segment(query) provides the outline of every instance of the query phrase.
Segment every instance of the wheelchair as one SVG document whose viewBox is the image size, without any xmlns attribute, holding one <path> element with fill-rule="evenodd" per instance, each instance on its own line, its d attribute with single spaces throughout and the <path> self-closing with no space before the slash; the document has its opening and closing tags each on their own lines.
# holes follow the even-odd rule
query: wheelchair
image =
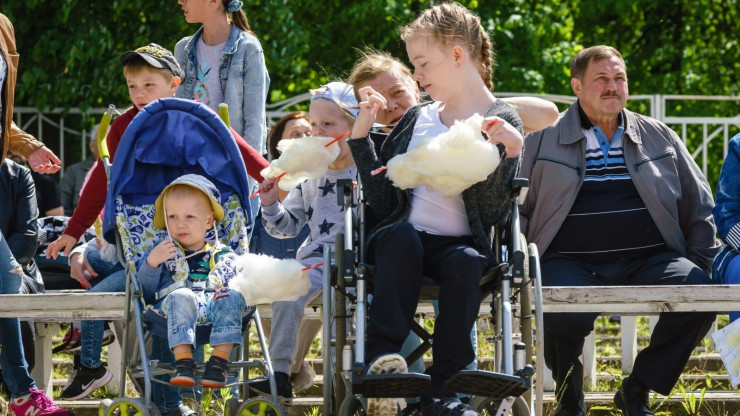
<svg viewBox="0 0 740 416">
<path fill-rule="evenodd" d="M 365 374 L 365 340 L 368 306 L 367 297 L 374 267 L 365 262 L 365 238 L 367 206 L 359 183 L 356 202 L 352 181 L 337 184 L 338 203 L 345 211 L 345 233 L 337 235 L 334 252 L 327 246 L 324 250 L 324 264 L 335 264 L 324 271 L 322 349 L 324 356 L 324 415 L 365 415 L 365 398 L 413 397 L 428 394 L 431 378 L 425 374 Z M 460 370 L 444 386 L 452 391 L 472 395 L 468 404 L 483 414 L 527 416 L 533 406 L 531 389 L 535 368 L 531 364 L 534 356 L 533 319 L 537 328 L 542 328 L 542 302 L 538 253 L 535 244 L 527 244 L 520 230 L 518 204 L 525 198 L 528 180 L 519 178 L 513 183 L 519 197 L 512 203 L 510 215 L 505 226 L 493 230 L 492 237 L 496 266 L 482 277 L 481 285 L 484 301 L 491 307 L 491 321 L 496 331 L 490 339 L 495 344 L 494 371 Z M 421 338 L 422 344 L 405 358 L 408 363 L 414 362 L 432 347 L 432 335 L 415 321 L 411 330 Z M 425 277 L 421 291 L 422 301 L 438 298 L 439 288 L 433 280 Z M 543 357 L 537 357 L 537 367 L 544 368 Z M 537 402 L 537 413 L 541 415 L 541 402 Z M 355 205 L 357 214 L 352 213 Z"/>
</svg>

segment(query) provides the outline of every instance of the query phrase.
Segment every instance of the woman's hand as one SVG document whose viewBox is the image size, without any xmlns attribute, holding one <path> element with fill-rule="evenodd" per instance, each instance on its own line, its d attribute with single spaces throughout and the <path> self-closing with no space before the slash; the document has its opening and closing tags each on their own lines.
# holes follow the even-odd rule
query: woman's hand
<svg viewBox="0 0 740 416">
<path fill-rule="evenodd" d="M 354 124 L 350 138 L 359 138 L 366 137 L 375 121 L 378 110 L 386 110 L 386 100 L 381 94 L 368 85 L 359 90 L 360 99 L 359 106 L 360 110 Z"/>
<path fill-rule="evenodd" d="M 278 197 L 278 186 L 279 179 L 266 178 L 263 182 L 259 184 L 259 195 L 262 206 L 271 206 L 277 201 Z"/>
<path fill-rule="evenodd" d="M 91 277 L 93 278 L 98 277 L 98 273 L 94 270 L 83 253 L 75 253 L 69 258 L 70 266 L 70 276 L 73 280 L 77 280 L 83 288 L 90 289 L 92 285 L 89 279 Z"/>
<path fill-rule="evenodd" d="M 148 266 L 154 269 L 159 267 L 162 263 L 168 259 L 172 259 L 176 257 L 177 249 L 173 241 L 169 239 L 165 239 L 156 246 L 150 253 L 146 260 Z"/>
<path fill-rule="evenodd" d="M 500 144 L 504 145 L 506 154 L 506 158 L 511 158 L 518 157 L 521 153 L 523 145 L 523 138 L 520 132 L 510 124 L 501 118 L 493 116 L 484 118 L 482 123 L 481 130 L 488 137 L 487 141 L 495 145 Z"/>
<path fill-rule="evenodd" d="M 60 170 L 61 160 L 49 149 L 45 146 L 42 146 L 30 154 L 28 158 L 28 165 L 36 172 L 44 174 L 52 174 L 57 172 Z"/>
</svg>

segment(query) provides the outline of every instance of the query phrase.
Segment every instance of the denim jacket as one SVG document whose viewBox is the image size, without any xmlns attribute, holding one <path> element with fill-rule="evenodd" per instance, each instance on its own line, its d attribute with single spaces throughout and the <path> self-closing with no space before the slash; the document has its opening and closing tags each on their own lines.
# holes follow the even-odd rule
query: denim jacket
<svg viewBox="0 0 740 416">
<path fill-rule="evenodd" d="M 257 38 L 233 25 L 230 35 L 226 43 L 219 68 L 219 73 L 225 102 L 228 106 L 231 126 L 242 136 L 249 145 L 262 154 L 266 152 L 265 144 L 266 138 L 266 120 L 265 105 L 270 81 L 266 67 L 262 48 Z M 193 98 L 197 77 L 196 45 L 203 32 L 203 26 L 193 35 L 182 39 L 175 45 L 175 57 L 186 76 L 176 92 L 176 97 L 188 99 Z"/>
<path fill-rule="evenodd" d="M 719 283 L 724 282 L 724 273 L 731 260 L 737 255 L 740 248 L 740 133 L 730 140 L 727 156 L 723 163 L 716 193 L 716 202 L 713 213 L 718 229 L 718 235 L 725 244 L 719 255 L 715 259 L 713 265 L 713 279 Z"/>
</svg>

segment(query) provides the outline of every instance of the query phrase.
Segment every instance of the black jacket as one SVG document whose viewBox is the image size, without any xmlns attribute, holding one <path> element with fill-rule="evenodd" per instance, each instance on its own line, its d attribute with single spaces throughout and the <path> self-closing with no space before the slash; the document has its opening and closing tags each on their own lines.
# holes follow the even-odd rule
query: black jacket
<svg viewBox="0 0 740 416">
<path fill-rule="evenodd" d="M 382 219 L 370 236 L 370 240 L 378 229 L 388 225 L 407 220 L 411 209 L 412 189 L 402 190 L 394 186 L 385 174 L 372 176 L 371 171 L 386 165 L 393 156 L 406 152 L 412 137 L 419 110 L 426 103 L 410 108 L 405 114 L 383 143 L 379 154 L 376 153 L 374 144 L 370 138 L 349 140 L 348 143 L 360 175 L 365 193 L 370 205 L 377 216 Z M 462 193 L 470 227 L 477 250 L 487 258 L 490 266 L 494 263 L 490 235 L 493 226 L 503 224 L 508 217 L 512 201 L 515 197 L 512 182 L 519 168 L 522 157 L 503 159 L 494 172 L 489 175 L 487 179 L 471 186 Z M 521 120 L 513 108 L 498 99 L 485 116 L 495 115 L 502 118 L 522 132 Z"/>
<path fill-rule="evenodd" d="M 0 167 L 0 228 L 6 240 L 11 251 L 18 262 L 27 271 L 35 269 L 33 259 L 37 246 L 37 237 L 38 227 L 37 223 L 38 211 L 35 195 L 35 188 L 30 169 L 4 158 Z"/>
</svg>

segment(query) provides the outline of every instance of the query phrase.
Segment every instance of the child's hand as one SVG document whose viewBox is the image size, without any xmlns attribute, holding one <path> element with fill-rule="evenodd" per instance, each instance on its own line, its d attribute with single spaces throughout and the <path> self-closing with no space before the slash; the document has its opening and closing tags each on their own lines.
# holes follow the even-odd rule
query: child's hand
<svg viewBox="0 0 740 416">
<path fill-rule="evenodd" d="M 277 201 L 278 197 L 278 186 L 279 179 L 266 178 L 263 182 L 259 184 L 259 196 L 262 206 L 271 206 Z"/>
<path fill-rule="evenodd" d="M 384 97 L 370 86 L 367 86 L 360 89 L 359 93 L 361 100 L 359 104 L 360 111 L 354 124 L 350 138 L 359 138 L 366 137 L 376 119 L 377 111 L 386 109 L 386 101 Z"/>
<path fill-rule="evenodd" d="M 165 239 L 156 246 L 150 253 L 146 260 L 147 265 L 152 268 L 157 268 L 165 261 L 176 257 L 177 251 L 175 244 L 169 239 Z"/>
<path fill-rule="evenodd" d="M 519 131 L 506 121 L 498 117 L 493 116 L 484 118 L 481 127 L 481 131 L 487 135 L 489 143 L 496 144 L 503 144 L 506 152 L 506 158 L 519 157 L 523 146 L 523 138 Z"/>
<path fill-rule="evenodd" d="M 46 258 L 52 258 L 57 259 L 60 251 L 64 250 L 64 256 L 68 256 L 74 246 L 78 242 L 75 238 L 67 234 L 62 234 L 58 239 L 48 245 L 46 252 Z"/>
</svg>

